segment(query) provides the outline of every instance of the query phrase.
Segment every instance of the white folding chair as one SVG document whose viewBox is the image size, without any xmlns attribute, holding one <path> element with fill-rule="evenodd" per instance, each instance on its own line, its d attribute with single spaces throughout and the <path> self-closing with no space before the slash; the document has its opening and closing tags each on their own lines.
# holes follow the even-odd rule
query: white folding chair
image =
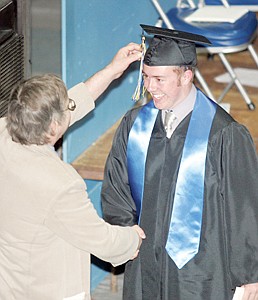
<svg viewBox="0 0 258 300">
<path fill-rule="evenodd" d="M 208 5 L 221 5 L 221 2 L 223 2 L 223 5 L 227 7 L 231 6 L 232 7 L 240 7 L 245 8 L 251 11 L 258 12 L 258 1 L 256 0 L 205 0 L 205 4 Z"/>
<path fill-rule="evenodd" d="M 177 6 L 172 8 L 167 12 L 165 12 L 157 0 L 151 0 L 159 14 L 162 22 L 159 22 L 159 26 L 163 26 L 171 29 L 175 29 L 203 35 L 212 42 L 211 46 L 205 46 L 197 47 L 197 53 L 207 53 L 211 55 L 218 55 L 229 74 L 232 80 L 228 84 L 221 94 L 219 98 L 215 99 L 211 90 L 198 69 L 196 73 L 196 77 L 204 90 L 209 97 L 219 102 L 220 103 L 232 86 L 235 84 L 250 110 L 254 110 L 255 106 L 246 91 L 233 68 L 227 59 L 226 54 L 231 53 L 237 53 L 248 49 L 258 67 L 258 57 L 253 47 L 252 43 L 256 35 L 257 22 L 255 13 L 247 10 L 243 11 L 242 15 L 233 22 L 219 19 L 218 21 L 214 20 L 215 10 L 212 10 L 213 21 L 202 20 L 192 21 L 190 20 L 194 13 L 198 13 L 205 3 L 204 1 L 200 1 L 198 8 L 191 0 L 178 0 Z M 229 7 L 229 16 L 231 16 L 230 9 Z M 241 12 L 241 10 L 236 11 Z"/>
</svg>

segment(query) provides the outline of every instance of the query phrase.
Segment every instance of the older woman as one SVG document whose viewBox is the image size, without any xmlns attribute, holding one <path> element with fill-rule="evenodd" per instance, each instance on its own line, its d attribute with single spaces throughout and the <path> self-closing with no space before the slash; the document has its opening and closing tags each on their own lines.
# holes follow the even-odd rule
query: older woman
<svg viewBox="0 0 258 300">
<path fill-rule="evenodd" d="M 128 227 L 112 226 L 102 220 L 97 214 L 87 195 L 84 181 L 72 167 L 61 160 L 56 153 L 53 147 L 69 126 L 81 118 L 94 108 L 94 101 L 108 86 L 112 81 L 120 76 L 130 63 L 138 59 L 140 54 L 140 45 L 130 44 L 120 50 L 109 65 L 85 82 L 77 85 L 68 92 L 62 80 L 53 74 L 33 77 L 19 84 L 12 92 L 7 118 L 0 119 L 0 166 L 1 170 L 0 179 L 1 184 L 0 199 L 0 299 L 39 300 L 84 299 L 90 299 L 90 253 L 115 265 L 123 263 L 136 256 L 144 234 L 138 226 Z"/>
</svg>

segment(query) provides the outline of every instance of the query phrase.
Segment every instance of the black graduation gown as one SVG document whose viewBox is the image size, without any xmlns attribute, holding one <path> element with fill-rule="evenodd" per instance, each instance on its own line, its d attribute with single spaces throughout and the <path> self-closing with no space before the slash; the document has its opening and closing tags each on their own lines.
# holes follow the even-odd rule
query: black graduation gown
<svg viewBox="0 0 258 300">
<path fill-rule="evenodd" d="M 257 155 L 250 135 L 246 128 L 236 122 L 222 109 L 218 107 L 211 129 L 208 146 L 206 164 L 203 219 L 199 253 L 180 270 L 176 266 L 167 254 L 165 248 L 173 202 L 173 198 L 179 165 L 186 133 L 191 113 L 180 123 L 170 139 L 166 138 L 160 111 L 157 117 L 152 134 L 147 155 L 144 194 L 140 225 L 146 233 L 147 238 L 143 241 L 139 255 L 136 259 L 127 263 L 125 270 L 123 300 L 231 300 L 235 287 L 243 284 L 258 282 L 258 168 Z M 102 190 L 102 205 L 105 220 L 112 224 L 127 225 L 132 225 L 136 223 L 135 205 L 131 195 L 128 182 L 126 152 L 128 134 L 139 108 L 130 111 L 125 115 L 115 135 L 112 148 L 106 163 L 105 174 Z"/>
</svg>

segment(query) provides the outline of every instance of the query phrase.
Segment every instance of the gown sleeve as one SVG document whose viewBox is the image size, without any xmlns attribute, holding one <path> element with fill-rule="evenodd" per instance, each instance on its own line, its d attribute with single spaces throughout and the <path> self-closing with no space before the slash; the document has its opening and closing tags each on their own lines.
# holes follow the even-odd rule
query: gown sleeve
<svg viewBox="0 0 258 300">
<path fill-rule="evenodd" d="M 221 145 L 222 151 L 220 161 L 221 193 L 224 204 L 224 217 L 225 231 L 227 246 L 228 264 L 233 286 L 235 287 L 244 284 L 258 282 L 258 163 L 256 150 L 249 132 L 245 127 L 237 123 L 232 123 L 225 131 L 222 136 Z"/>
<path fill-rule="evenodd" d="M 106 162 L 104 177 L 101 194 L 103 216 L 106 221 L 112 224 L 126 226 L 137 224 L 136 209 L 134 201 L 131 195 L 130 187 L 128 182 L 127 165 L 127 159 L 126 154 L 128 135 L 132 122 L 130 115 L 127 113 L 121 122 L 115 134 L 112 147 Z"/>
</svg>

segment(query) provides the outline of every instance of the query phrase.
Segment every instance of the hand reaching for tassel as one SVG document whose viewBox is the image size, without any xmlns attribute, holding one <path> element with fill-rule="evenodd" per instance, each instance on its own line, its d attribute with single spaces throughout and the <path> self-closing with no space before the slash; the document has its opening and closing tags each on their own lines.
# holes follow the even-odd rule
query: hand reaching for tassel
<svg viewBox="0 0 258 300">
<path fill-rule="evenodd" d="M 142 55 L 142 49 L 141 45 L 134 43 L 129 43 L 128 45 L 120 49 L 114 57 L 110 64 L 109 63 L 108 67 L 113 69 L 112 70 L 115 75 L 114 79 L 119 78 L 123 73 L 129 66 L 132 63 L 136 61 L 141 59 Z"/>
</svg>

